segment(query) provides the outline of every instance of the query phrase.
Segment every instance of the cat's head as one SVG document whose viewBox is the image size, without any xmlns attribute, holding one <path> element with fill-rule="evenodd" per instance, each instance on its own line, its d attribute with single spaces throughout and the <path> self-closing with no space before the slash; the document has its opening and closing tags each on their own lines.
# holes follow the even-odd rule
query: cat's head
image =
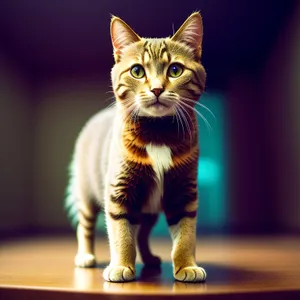
<svg viewBox="0 0 300 300">
<path fill-rule="evenodd" d="M 188 113 L 200 96 L 204 89 L 205 85 L 206 74 L 204 69 L 200 62 L 201 55 L 203 30 L 202 25 L 202 19 L 199 13 L 193 13 L 172 37 L 164 38 L 141 38 L 122 20 L 116 17 L 112 17 L 111 24 L 111 35 L 114 52 L 115 64 L 111 72 L 113 89 L 116 96 L 118 106 L 125 112 L 139 116 L 147 116 L 158 117 L 175 115 L 180 113 L 184 114 Z"/>
</svg>

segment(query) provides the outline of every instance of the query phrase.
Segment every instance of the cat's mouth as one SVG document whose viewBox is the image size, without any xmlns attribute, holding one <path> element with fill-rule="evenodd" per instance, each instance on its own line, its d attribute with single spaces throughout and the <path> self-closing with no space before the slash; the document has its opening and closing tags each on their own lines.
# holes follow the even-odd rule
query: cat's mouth
<svg viewBox="0 0 300 300">
<path fill-rule="evenodd" d="M 148 106 L 145 107 L 150 108 L 159 108 L 157 109 L 162 108 L 170 108 L 170 106 L 163 102 L 157 99 L 153 100 L 155 101 L 151 101 L 153 102 L 146 105 Z"/>
<path fill-rule="evenodd" d="M 173 103 L 168 99 L 160 97 L 154 97 L 150 99 L 140 99 L 138 106 L 140 108 L 139 112 L 139 116 L 161 117 L 163 116 L 174 115 L 174 110 Z"/>
<path fill-rule="evenodd" d="M 142 109 L 142 111 L 140 113 L 141 116 L 145 116 L 160 117 L 174 114 L 174 110 L 170 104 L 160 99 L 155 99 L 150 102 L 146 103 L 141 107 Z"/>
</svg>

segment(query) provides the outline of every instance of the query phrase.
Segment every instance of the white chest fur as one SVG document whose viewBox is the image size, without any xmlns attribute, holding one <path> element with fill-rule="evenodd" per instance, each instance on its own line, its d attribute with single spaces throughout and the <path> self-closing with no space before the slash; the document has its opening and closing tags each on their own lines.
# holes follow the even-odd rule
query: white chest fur
<svg viewBox="0 0 300 300">
<path fill-rule="evenodd" d="M 146 147 L 146 150 L 152 162 L 153 169 L 156 175 L 156 181 L 157 185 L 153 191 L 151 198 L 147 204 L 146 211 L 153 213 L 160 211 L 160 201 L 163 194 L 164 178 L 164 173 L 170 169 L 172 162 L 172 156 L 171 149 L 165 145 L 161 146 L 157 146 L 149 143 Z"/>
<path fill-rule="evenodd" d="M 159 181 L 163 180 L 164 172 L 170 169 L 172 162 L 171 149 L 165 145 L 161 146 L 157 146 L 152 144 L 148 144 L 146 147 L 146 150 L 148 154 L 152 161 L 154 171 L 155 171 L 157 178 Z"/>
</svg>

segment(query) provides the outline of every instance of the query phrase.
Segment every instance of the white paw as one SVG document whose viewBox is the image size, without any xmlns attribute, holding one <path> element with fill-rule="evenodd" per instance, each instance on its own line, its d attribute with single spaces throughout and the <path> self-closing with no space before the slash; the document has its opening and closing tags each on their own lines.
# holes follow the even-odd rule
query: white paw
<svg viewBox="0 0 300 300">
<path fill-rule="evenodd" d="M 75 258 L 75 266 L 80 267 L 94 267 L 96 264 L 96 260 L 94 255 L 89 253 L 78 253 Z"/>
<path fill-rule="evenodd" d="M 179 269 L 174 275 L 175 279 L 179 281 L 186 282 L 202 282 L 206 280 L 207 275 L 204 269 L 200 267 L 196 266 L 190 266 L 192 267 L 187 267 L 179 268 Z"/>
<path fill-rule="evenodd" d="M 136 275 L 135 276 L 135 272 L 134 268 L 122 266 L 107 266 L 103 273 L 103 276 L 106 281 L 115 282 L 126 282 L 134 280 Z"/>
</svg>

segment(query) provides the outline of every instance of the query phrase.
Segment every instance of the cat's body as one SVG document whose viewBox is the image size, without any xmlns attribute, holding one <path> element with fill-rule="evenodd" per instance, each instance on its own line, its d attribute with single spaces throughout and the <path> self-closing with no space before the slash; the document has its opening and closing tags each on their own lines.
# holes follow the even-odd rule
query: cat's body
<svg viewBox="0 0 300 300">
<path fill-rule="evenodd" d="M 111 255 L 111 263 L 104 271 L 103 275 L 106 280 L 116 282 L 129 281 L 135 279 L 136 241 L 138 246 L 143 262 L 150 265 L 158 265 L 161 259 L 152 255 L 148 243 L 149 234 L 156 221 L 159 211 L 165 213 L 173 241 L 172 257 L 174 266 L 174 278 L 183 281 L 204 281 L 206 276 L 205 271 L 196 265 L 195 259 L 196 219 L 198 200 L 197 188 L 198 142 L 197 121 L 193 105 L 198 99 L 204 88 L 205 74 L 203 67 L 197 60 L 201 55 L 202 25 L 200 14 L 194 13 L 171 39 L 141 39 L 124 22 L 117 18 L 113 18 L 111 28 L 116 63 L 112 71 L 112 79 L 116 100 L 116 106 L 100 112 L 89 121 L 82 131 L 77 141 L 72 164 L 67 205 L 71 212 L 75 213 L 78 220 L 77 232 L 78 250 L 75 260 L 76 265 L 82 267 L 90 267 L 95 265 L 94 246 L 94 230 L 97 213 L 101 210 L 105 212 Z"/>
</svg>

